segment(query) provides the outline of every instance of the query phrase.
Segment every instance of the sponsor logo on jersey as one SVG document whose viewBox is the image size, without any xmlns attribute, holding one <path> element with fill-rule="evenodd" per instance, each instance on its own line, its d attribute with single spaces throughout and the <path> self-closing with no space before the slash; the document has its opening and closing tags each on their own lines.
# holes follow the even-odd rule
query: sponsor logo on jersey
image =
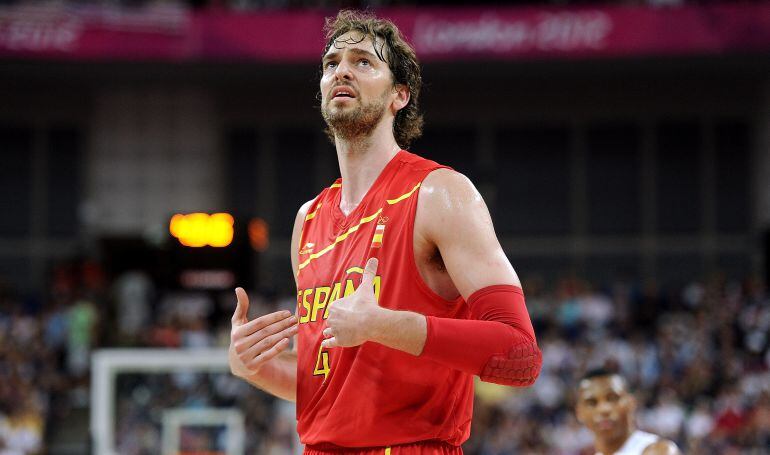
<svg viewBox="0 0 770 455">
<path fill-rule="evenodd" d="M 313 242 L 307 242 L 305 245 L 299 252 L 300 255 L 309 254 L 313 252 L 313 249 L 315 245 Z"/>
</svg>

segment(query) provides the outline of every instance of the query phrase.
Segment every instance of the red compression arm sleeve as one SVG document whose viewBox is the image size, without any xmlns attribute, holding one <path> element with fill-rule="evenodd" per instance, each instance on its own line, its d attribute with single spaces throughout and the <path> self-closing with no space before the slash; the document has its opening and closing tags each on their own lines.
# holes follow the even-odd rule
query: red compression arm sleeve
<svg viewBox="0 0 770 455">
<path fill-rule="evenodd" d="M 455 319 L 427 316 L 427 337 L 421 356 L 461 371 L 480 376 L 483 381 L 516 386 L 528 386 L 534 383 L 540 371 L 542 360 L 542 355 L 537 345 L 533 327 L 530 320 L 521 288 L 510 285 L 496 285 L 484 288 L 471 295 L 467 301 L 471 311 L 471 319 Z"/>
</svg>

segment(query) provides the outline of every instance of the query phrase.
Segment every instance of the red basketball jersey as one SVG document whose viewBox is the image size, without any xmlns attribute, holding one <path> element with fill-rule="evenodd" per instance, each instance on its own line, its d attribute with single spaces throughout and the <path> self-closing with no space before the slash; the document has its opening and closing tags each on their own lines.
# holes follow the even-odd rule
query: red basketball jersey
<svg viewBox="0 0 770 455">
<path fill-rule="evenodd" d="M 346 217 L 339 209 L 342 181 L 338 180 L 318 196 L 309 210 L 304 223 L 300 243 L 297 291 L 299 327 L 298 337 L 297 404 L 298 431 L 303 444 L 320 447 L 382 447 L 419 441 L 437 440 L 460 446 L 469 437 L 473 399 L 473 379 L 470 375 L 409 354 L 371 342 L 352 348 L 320 349 L 330 302 L 353 292 L 361 280 L 364 265 L 369 257 L 378 257 L 379 264 L 373 287 L 381 307 L 397 310 L 407 310 L 426 315 L 454 318 L 467 318 L 470 312 L 461 297 L 454 301 L 445 300 L 432 291 L 420 276 L 414 259 L 413 240 L 414 220 L 421 181 L 432 171 L 443 166 L 401 150 L 386 166 L 357 208 Z"/>
</svg>

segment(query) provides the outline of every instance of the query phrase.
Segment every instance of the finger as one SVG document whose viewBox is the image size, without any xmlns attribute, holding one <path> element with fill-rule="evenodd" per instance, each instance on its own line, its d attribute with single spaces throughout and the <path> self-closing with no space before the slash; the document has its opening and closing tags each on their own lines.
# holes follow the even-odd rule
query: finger
<svg viewBox="0 0 770 455">
<path fill-rule="evenodd" d="M 247 336 L 272 325 L 281 322 L 286 322 L 286 320 L 293 318 L 291 311 L 280 311 L 272 313 L 266 314 L 244 324 L 236 330 L 236 336 Z"/>
<path fill-rule="evenodd" d="M 367 262 L 365 268 L 361 284 L 362 289 L 365 285 L 367 289 L 372 287 L 374 278 L 376 275 L 378 264 L 378 258 L 370 258 Z"/>
<path fill-rule="evenodd" d="M 247 322 L 237 329 L 239 330 L 247 335 L 255 332 L 278 322 L 280 322 L 293 317 L 291 311 L 287 310 L 281 310 L 266 314 Z"/>
<path fill-rule="evenodd" d="M 249 355 L 253 358 L 259 357 L 263 353 L 269 350 L 283 339 L 286 338 L 291 338 L 297 334 L 298 330 L 298 326 L 292 326 L 282 331 L 264 339 L 255 345 Z"/>
<path fill-rule="evenodd" d="M 322 341 L 321 346 L 322 348 L 327 349 L 337 347 L 339 347 L 339 344 L 336 338 L 337 337 L 332 337 L 326 339 Z"/>
<path fill-rule="evenodd" d="M 246 323 L 248 319 L 249 299 L 244 289 L 238 286 L 235 290 L 237 300 L 237 304 L 236 308 L 232 317 L 232 323 L 235 324 L 239 323 L 242 324 Z"/>
<path fill-rule="evenodd" d="M 233 336 L 233 337 L 236 342 L 236 352 L 242 352 L 253 346 L 268 337 L 276 334 L 296 325 L 296 318 L 293 316 L 270 325 L 262 329 L 249 334 L 248 332 L 244 331 L 247 325 L 237 328 Z"/>
<path fill-rule="evenodd" d="M 254 359 L 253 363 L 258 365 L 266 362 L 270 360 L 288 348 L 290 344 L 289 342 L 289 338 L 284 338 L 279 341 L 272 347 L 266 351 L 262 353 L 256 358 Z M 252 367 L 252 365 L 248 365 Z"/>
<path fill-rule="evenodd" d="M 248 350 L 237 357 L 246 365 L 254 365 L 254 362 L 263 356 L 265 352 L 269 351 L 284 339 L 289 339 L 296 334 L 296 326 L 294 326 L 285 331 L 268 338 L 253 346 Z"/>
<path fill-rule="evenodd" d="M 332 337 L 332 329 L 330 328 L 325 328 L 323 332 L 323 336 L 326 338 Z"/>
<path fill-rule="evenodd" d="M 244 359 L 244 363 L 250 361 L 259 356 L 264 352 L 270 349 L 282 339 L 285 338 L 290 338 L 296 334 L 299 326 L 293 325 L 273 335 L 263 338 L 255 343 L 239 356 Z"/>
</svg>

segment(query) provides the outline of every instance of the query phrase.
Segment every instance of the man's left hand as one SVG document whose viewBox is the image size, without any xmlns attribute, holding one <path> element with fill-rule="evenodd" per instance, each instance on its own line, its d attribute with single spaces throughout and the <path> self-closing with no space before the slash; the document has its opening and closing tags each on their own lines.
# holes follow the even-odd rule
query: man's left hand
<svg viewBox="0 0 770 455">
<path fill-rule="evenodd" d="M 350 295 L 335 301 L 331 305 L 328 318 L 326 321 L 327 327 L 323 332 L 325 339 L 322 343 L 323 348 L 358 346 L 372 339 L 374 334 L 374 324 L 378 319 L 378 314 L 384 310 L 379 307 L 374 291 L 374 281 L 379 261 L 375 258 L 371 258 L 367 261 L 360 286 Z"/>
</svg>

